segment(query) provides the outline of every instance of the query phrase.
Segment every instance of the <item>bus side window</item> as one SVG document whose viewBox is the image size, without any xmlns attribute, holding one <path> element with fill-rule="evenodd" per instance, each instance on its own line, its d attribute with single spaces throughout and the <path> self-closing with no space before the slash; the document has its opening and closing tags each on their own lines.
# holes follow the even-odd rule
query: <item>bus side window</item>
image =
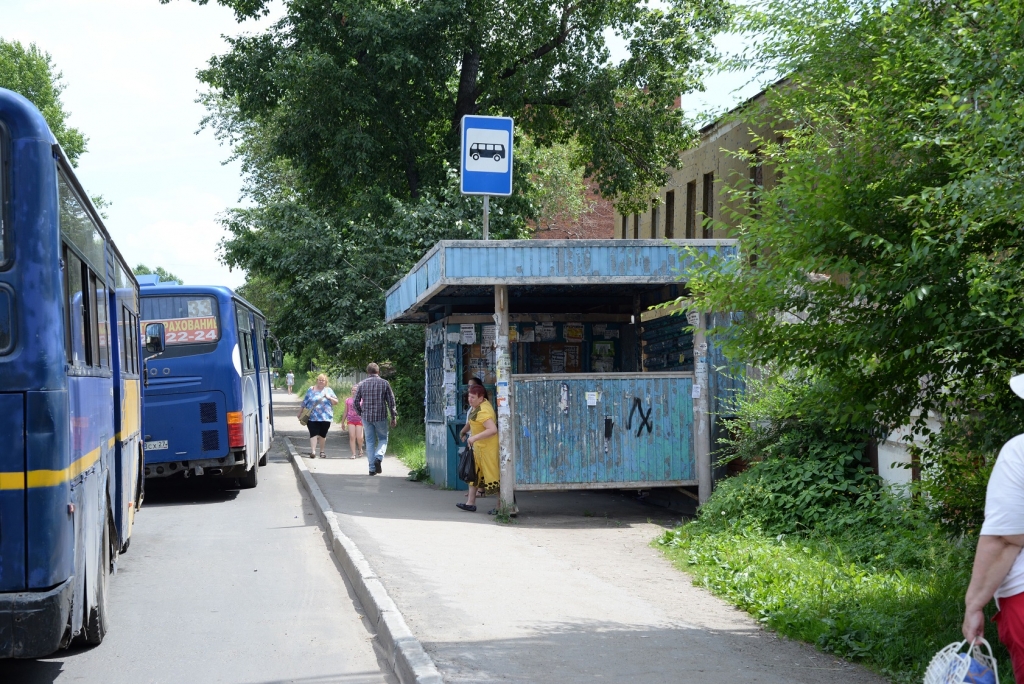
<svg viewBox="0 0 1024 684">
<path fill-rule="evenodd" d="M 127 373 L 131 372 L 129 361 L 128 342 L 127 338 L 128 334 L 128 324 L 129 320 L 127 307 L 122 304 L 118 318 L 118 327 L 119 360 L 122 373 Z"/>
<path fill-rule="evenodd" d="M 129 311 L 126 315 L 126 332 L 128 356 L 128 364 L 132 373 L 136 374 L 139 372 L 138 363 L 138 340 L 137 336 L 139 328 L 139 324 L 135 315 Z"/>
<path fill-rule="evenodd" d="M 67 328 L 66 341 L 68 345 L 68 362 L 75 367 L 83 367 L 87 365 L 86 328 L 87 324 L 84 299 L 83 276 L 83 265 L 80 259 L 69 250 L 65 248 L 66 303 L 66 324 Z"/>
<path fill-rule="evenodd" d="M 238 329 L 238 341 L 242 364 L 243 368 L 243 372 L 249 372 L 253 370 L 255 366 L 253 343 L 249 311 L 236 303 L 236 321 Z"/>
<path fill-rule="evenodd" d="M 255 339 L 256 355 L 260 362 L 261 367 L 265 370 L 270 367 L 266 351 L 265 328 L 265 322 L 260 317 L 255 317 L 256 326 L 255 335 Z"/>
<path fill-rule="evenodd" d="M 85 308 L 87 321 L 86 330 L 88 366 L 99 366 L 98 357 L 99 336 L 98 331 L 96 296 L 97 283 L 95 277 L 89 269 L 85 267 L 83 280 L 87 288 L 84 299 L 86 304 Z"/>
<path fill-rule="evenodd" d="M 110 368 L 110 345 L 107 289 L 102 282 L 97 281 L 97 286 L 96 295 L 97 305 L 98 359 L 98 366 L 104 368 Z"/>
</svg>

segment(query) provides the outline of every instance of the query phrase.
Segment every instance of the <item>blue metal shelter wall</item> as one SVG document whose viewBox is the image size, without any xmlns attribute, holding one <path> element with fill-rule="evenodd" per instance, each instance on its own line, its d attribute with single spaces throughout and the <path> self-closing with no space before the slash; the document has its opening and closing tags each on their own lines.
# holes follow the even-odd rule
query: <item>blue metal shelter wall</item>
<svg viewBox="0 0 1024 684">
<path fill-rule="evenodd" d="M 643 374 L 603 374 L 544 376 L 515 375 L 513 383 L 516 487 L 572 485 L 613 486 L 617 484 L 664 486 L 691 483 L 696 479 L 693 445 L 692 375 L 647 373 Z M 597 406 L 587 406 L 586 392 L 599 392 Z"/>
<path fill-rule="evenodd" d="M 718 313 L 708 315 L 707 326 L 709 332 L 707 336 L 708 350 L 708 380 L 712 459 L 716 459 L 715 454 L 722 440 L 727 437 L 723 427 L 723 419 L 734 416 L 734 407 L 737 395 L 745 389 L 745 376 L 746 364 L 729 360 L 723 352 L 723 344 L 730 333 L 729 329 L 740 315 L 733 313 Z"/>
</svg>

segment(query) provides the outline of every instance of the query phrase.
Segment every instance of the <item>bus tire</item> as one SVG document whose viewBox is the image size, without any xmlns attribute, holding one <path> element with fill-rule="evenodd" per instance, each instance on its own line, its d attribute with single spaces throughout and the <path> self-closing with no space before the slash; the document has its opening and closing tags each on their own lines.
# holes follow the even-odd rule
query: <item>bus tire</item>
<svg viewBox="0 0 1024 684">
<path fill-rule="evenodd" d="M 98 645 L 102 643 L 108 627 L 107 604 L 107 591 L 109 579 L 111 560 L 111 554 L 109 526 L 105 518 L 103 527 L 102 546 L 97 570 L 96 605 L 87 607 L 86 619 L 83 628 L 84 639 L 87 644 Z M 89 581 L 88 575 L 85 582 Z"/>
<path fill-rule="evenodd" d="M 255 488 L 258 484 L 258 477 L 259 463 L 257 460 L 253 465 L 245 474 L 242 478 L 239 478 L 239 486 L 243 489 L 248 489 Z"/>
</svg>

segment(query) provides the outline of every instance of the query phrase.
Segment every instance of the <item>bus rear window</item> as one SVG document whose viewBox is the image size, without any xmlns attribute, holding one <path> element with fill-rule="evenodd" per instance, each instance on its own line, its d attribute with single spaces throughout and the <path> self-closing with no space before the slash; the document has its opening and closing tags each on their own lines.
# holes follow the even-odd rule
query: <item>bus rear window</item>
<svg viewBox="0 0 1024 684">
<path fill-rule="evenodd" d="M 220 337 L 219 312 L 215 298 L 208 296 L 199 296 L 182 295 L 178 296 L 164 296 L 142 297 L 141 302 L 141 327 L 143 331 L 148 323 L 163 323 L 165 328 L 166 345 L 169 349 L 179 345 L 206 344 L 218 341 Z"/>
</svg>

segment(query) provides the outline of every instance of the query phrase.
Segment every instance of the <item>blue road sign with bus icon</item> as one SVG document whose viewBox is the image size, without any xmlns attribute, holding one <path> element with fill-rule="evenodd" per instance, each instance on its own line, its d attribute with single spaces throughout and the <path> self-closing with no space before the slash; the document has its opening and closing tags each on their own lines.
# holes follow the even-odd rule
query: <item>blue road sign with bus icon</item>
<svg viewBox="0 0 1024 684">
<path fill-rule="evenodd" d="M 462 194 L 508 196 L 512 194 L 512 154 L 513 120 L 507 117 L 498 117 L 465 115 L 462 120 L 461 190 Z"/>
</svg>

